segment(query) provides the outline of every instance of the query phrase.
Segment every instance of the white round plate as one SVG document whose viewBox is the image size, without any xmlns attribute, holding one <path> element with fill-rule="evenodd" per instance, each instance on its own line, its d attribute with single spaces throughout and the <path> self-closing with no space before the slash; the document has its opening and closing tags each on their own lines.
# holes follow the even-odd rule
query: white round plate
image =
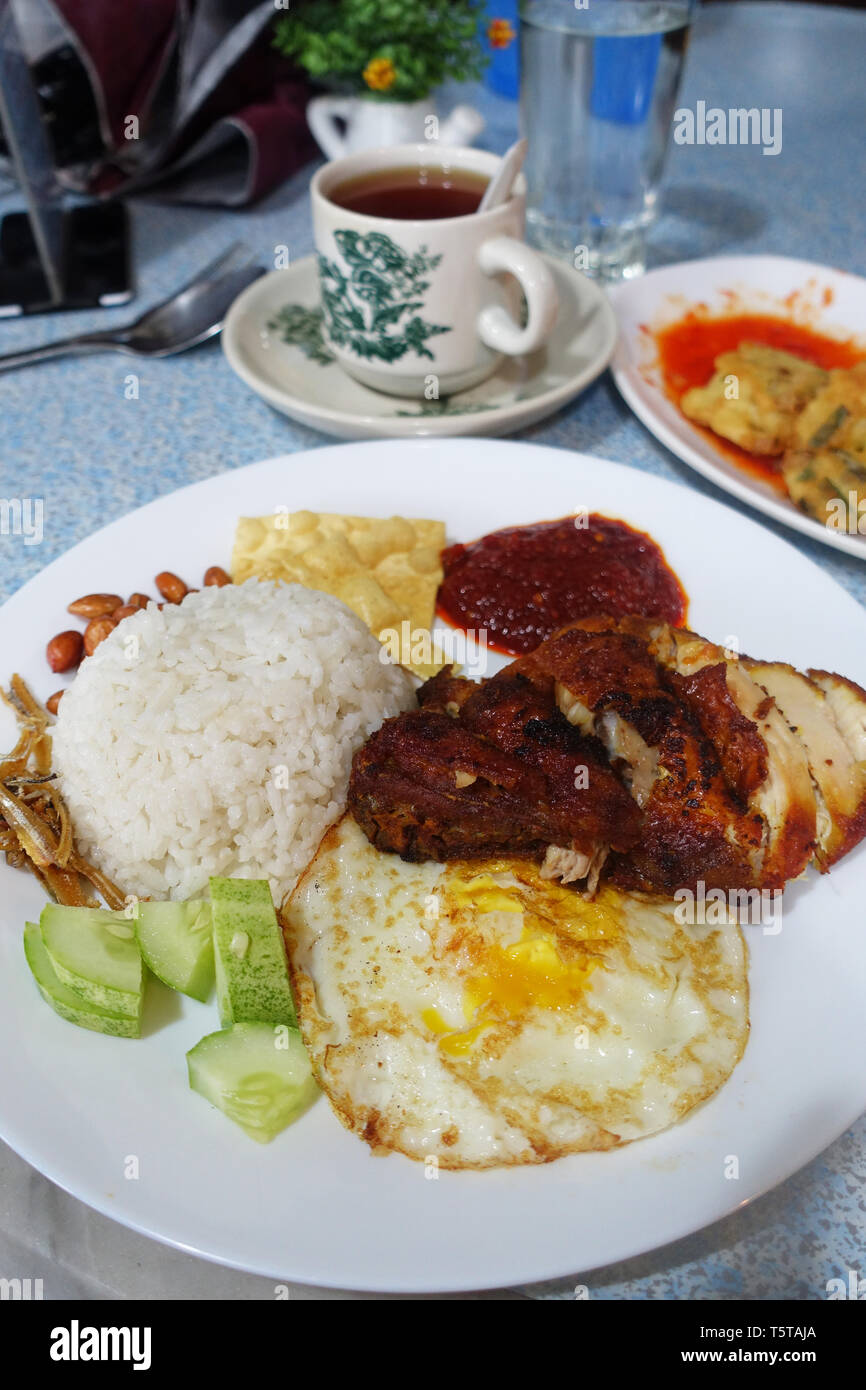
<svg viewBox="0 0 866 1390">
<path fill-rule="evenodd" d="M 610 293 L 621 331 L 612 365 L 613 377 L 623 397 L 648 429 L 680 459 L 733 495 L 785 525 L 843 551 L 866 559 L 866 535 L 850 534 L 808 516 L 766 482 L 747 473 L 719 450 L 685 418 L 665 393 L 657 360 L 654 332 L 675 321 L 695 305 L 705 306 L 710 314 L 757 312 L 795 319 L 831 336 L 866 338 L 866 279 L 811 263 L 777 256 L 743 256 L 690 261 L 668 266 L 616 287 Z"/>
<path fill-rule="evenodd" d="M 316 257 L 310 255 L 287 268 L 262 277 L 241 294 L 229 310 L 221 337 L 227 361 L 242 380 L 276 409 L 308 425 L 343 439 L 426 436 L 504 435 L 546 417 L 575 397 L 598 377 L 611 360 L 616 340 L 616 320 L 607 296 L 593 282 L 564 263 L 545 257 L 557 283 L 559 314 L 548 343 L 534 355 L 504 360 L 495 374 L 480 385 L 440 401 L 419 403 L 374 391 L 353 380 L 331 358 L 321 340 L 321 311 Z M 292 327 L 287 329 L 286 309 L 291 309 Z"/>
<path fill-rule="evenodd" d="M 37 995 L 20 943 L 25 920 L 37 917 L 44 899 L 34 879 L 0 864 L 0 1135 L 28 1161 L 71 1193 L 132 1228 L 207 1258 L 272 1277 L 362 1290 L 435 1291 L 505 1286 L 584 1271 L 659 1246 L 723 1216 L 796 1171 L 850 1125 L 866 1105 L 866 1050 L 860 1044 L 866 983 L 866 935 L 863 920 L 863 847 L 825 878 L 812 875 L 787 891 L 782 930 L 774 936 L 749 927 L 752 1034 L 744 1058 L 727 1084 L 712 1100 L 669 1131 L 611 1152 L 570 1157 L 547 1166 L 441 1174 L 430 1182 L 423 1166 L 399 1156 L 374 1157 L 363 1142 L 343 1129 L 324 1099 L 267 1147 L 260 1147 L 187 1087 L 184 1052 L 218 1024 L 216 1010 L 151 985 L 143 1040 L 116 1040 L 77 1029 L 54 1016 Z M 17 669 L 44 698 L 58 683 L 45 667 L 44 641 L 65 624 L 65 604 L 76 594 L 97 590 L 151 591 L 154 571 L 168 567 L 194 583 L 208 564 L 228 564 L 237 515 L 271 513 L 277 506 L 444 518 L 451 540 L 467 540 L 496 527 L 561 516 L 584 506 L 629 521 L 657 538 L 691 597 L 690 622 L 700 632 L 758 655 L 839 670 L 866 685 L 866 612 L 817 567 L 756 524 L 697 494 L 639 471 L 569 451 L 489 440 L 381 442 L 321 448 L 233 471 L 166 496 L 98 532 L 42 571 L 0 610 L 4 678 Z M 131 1155 L 138 1159 L 138 1177 L 125 1177 Z M 0 731 L 13 740 L 10 718 Z"/>
</svg>

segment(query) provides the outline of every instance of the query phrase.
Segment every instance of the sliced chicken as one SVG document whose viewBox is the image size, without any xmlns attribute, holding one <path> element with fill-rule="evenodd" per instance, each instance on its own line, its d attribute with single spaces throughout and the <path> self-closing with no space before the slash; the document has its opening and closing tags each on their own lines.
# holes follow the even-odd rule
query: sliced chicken
<svg viewBox="0 0 866 1390">
<path fill-rule="evenodd" d="M 801 715 L 797 705 L 784 706 L 791 723 L 799 722 L 801 735 L 808 749 L 814 777 L 832 826 L 822 846 L 824 866 L 829 867 L 866 836 L 866 691 L 852 681 L 829 672 L 813 669 L 808 672 L 808 688 L 815 692 L 822 719 L 810 721 L 808 714 Z M 786 694 L 780 692 L 777 699 L 781 706 Z"/>
<path fill-rule="evenodd" d="M 866 763 L 866 690 L 847 678 L 818 669 L 808 669 L 807 674 L 825 694 L 835 720 L 849 751 L 849 755 L 857 762 Z"/>
<path fill-rule="evenodd" d="M 749 808 L 760 816 L 764 824 L 761 887 L 782 888 L 788 880 L 798 877 L 810 862 L 816 847 L 817 815 L 815 796 L 805 747 L 767 691 L 750 675 L 744 662 L 729 657 L 725 649 L 685 630 L 671 629 L 656 637 L 652 645 L 666 665 L 681 677 L 693 677 L 717 666 L 723 669 L 729 702 L 713 706 L 704 726 L 723 763 L 735 763 L 741 747 L 747 744 L 751 760 L 744 769 L 744 778 L 730 772 L 737 790 L 746 797 Z M 758 739 L 764 744 L 764 755 L 757 755 Z M 745 724 L 752 725 L 753 734 L 746 733 Z M 689 699 L 686 684 L 683 697 Z"/>
<path fill-rule="evenodd" d="M 759 882 L 763 828 L 759 817 L 742 809 L 725 780 L 715 751 L 686 707 L 662 683 L 660 669 L 642 637 L 617 630 L 616 621 L 602 619 L 566 628 L 543 644 L 529 660 L 555 677 L 558 705 L 569 721 L 600 738 L 643 812 L 643 831 L 638 844 L 627 852 L 609 857 L 604 877 L 625 888 L 670 892 L 683 888 L 695 889 L 700 880 L 710 887 L 748 887 Z"/>
</svg>

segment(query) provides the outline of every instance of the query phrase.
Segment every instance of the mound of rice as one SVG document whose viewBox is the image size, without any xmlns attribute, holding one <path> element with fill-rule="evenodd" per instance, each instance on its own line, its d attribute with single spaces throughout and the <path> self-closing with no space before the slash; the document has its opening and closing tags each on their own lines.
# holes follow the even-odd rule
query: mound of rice
<svg viewBox="0 0 866 1390">
<path fill-rule="evenodd" d="M 206 891 L 210 875 L 268 878 L 278 904 L 310 859 L 324 831 L 343 811 L 352 754 L 384 720 L 413 704 L 412 684 L 401 668 L 380 661 L 381 644 L 340 600 L 302 587 L 250 580 L 241 585 L 207 588 L 159 611 L 155 604 L 122 622 L 84 663 L 60 705 L 54 739 L 54 762 L 82 850 L 126 891 L 144 897 L 184 899 Z"/>
</svg>

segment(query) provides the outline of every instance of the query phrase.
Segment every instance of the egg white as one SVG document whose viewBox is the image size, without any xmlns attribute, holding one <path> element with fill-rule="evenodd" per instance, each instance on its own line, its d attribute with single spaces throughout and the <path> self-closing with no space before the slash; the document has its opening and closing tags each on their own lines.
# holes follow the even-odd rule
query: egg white
<svg viewBox="0 0 866 1390">
<path fill-rule="evenodd" d="M 745 1050 L 749 1029 L 746 946 L 737 922 L 699 926 L 676 923 L 673 905 L 607 890 L 589 904 L 571 890 L 541 879 L 535 865 L 517 860 L 449 864 L 409 864 L 374 849 L 347 815 L 326 836 L 284 909 L 285 933 L 302 1033 L 318 1079 L 343 1123 L 379 1151 L 391 1150 L 453 1168 L 546 1162 L 572 1152 L 607 1149 L 669 1127 L 723 1086 Z"/>
</svg>

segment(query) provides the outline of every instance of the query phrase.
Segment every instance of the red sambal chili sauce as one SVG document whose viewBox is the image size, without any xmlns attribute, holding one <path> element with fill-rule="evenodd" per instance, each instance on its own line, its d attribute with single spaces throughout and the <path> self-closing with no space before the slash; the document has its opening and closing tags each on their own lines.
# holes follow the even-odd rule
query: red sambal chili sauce
<svg viewBox="0 0 866 1390">
<path fill-rule="evenodd" d="M 637 615 L 683 625 L 689 600 L 654 539 L 623 522 L 592 513 L 495 531 L 471 543 L 452 545 L 442 553 L 444 576 L 438 592 L 437 611 L 443 619 L 461 630 L 485 631 L 487 646 L 510 655 L 524 655 L 568 622 L 600 613 L 614 616 Z"/>
<path fill-rule="evenodd" d="M 825 369 L 850 367 L 866 358 L 866 344 L 852 338 L 844 340 L 822 334 L 815 329 L 788 319 L 767 314 L 729 314 L 713 318 L 692 310 L 679 320 L 653 333 L 666 395 L 678 406 L 683 395 L 689 388 L 707 385 L 715 370 L 715 359 L 724 352 L 736 350 L 742 341 L 755 342 L 791 353 Z M 710 429 L 689 421 L 716 449 L 748 472 L 772 484 L 783 494 L 787 492 L 779 470 L 779 461 L 775 456 L 756 455 L 717 435 Z"/>
</svg>

